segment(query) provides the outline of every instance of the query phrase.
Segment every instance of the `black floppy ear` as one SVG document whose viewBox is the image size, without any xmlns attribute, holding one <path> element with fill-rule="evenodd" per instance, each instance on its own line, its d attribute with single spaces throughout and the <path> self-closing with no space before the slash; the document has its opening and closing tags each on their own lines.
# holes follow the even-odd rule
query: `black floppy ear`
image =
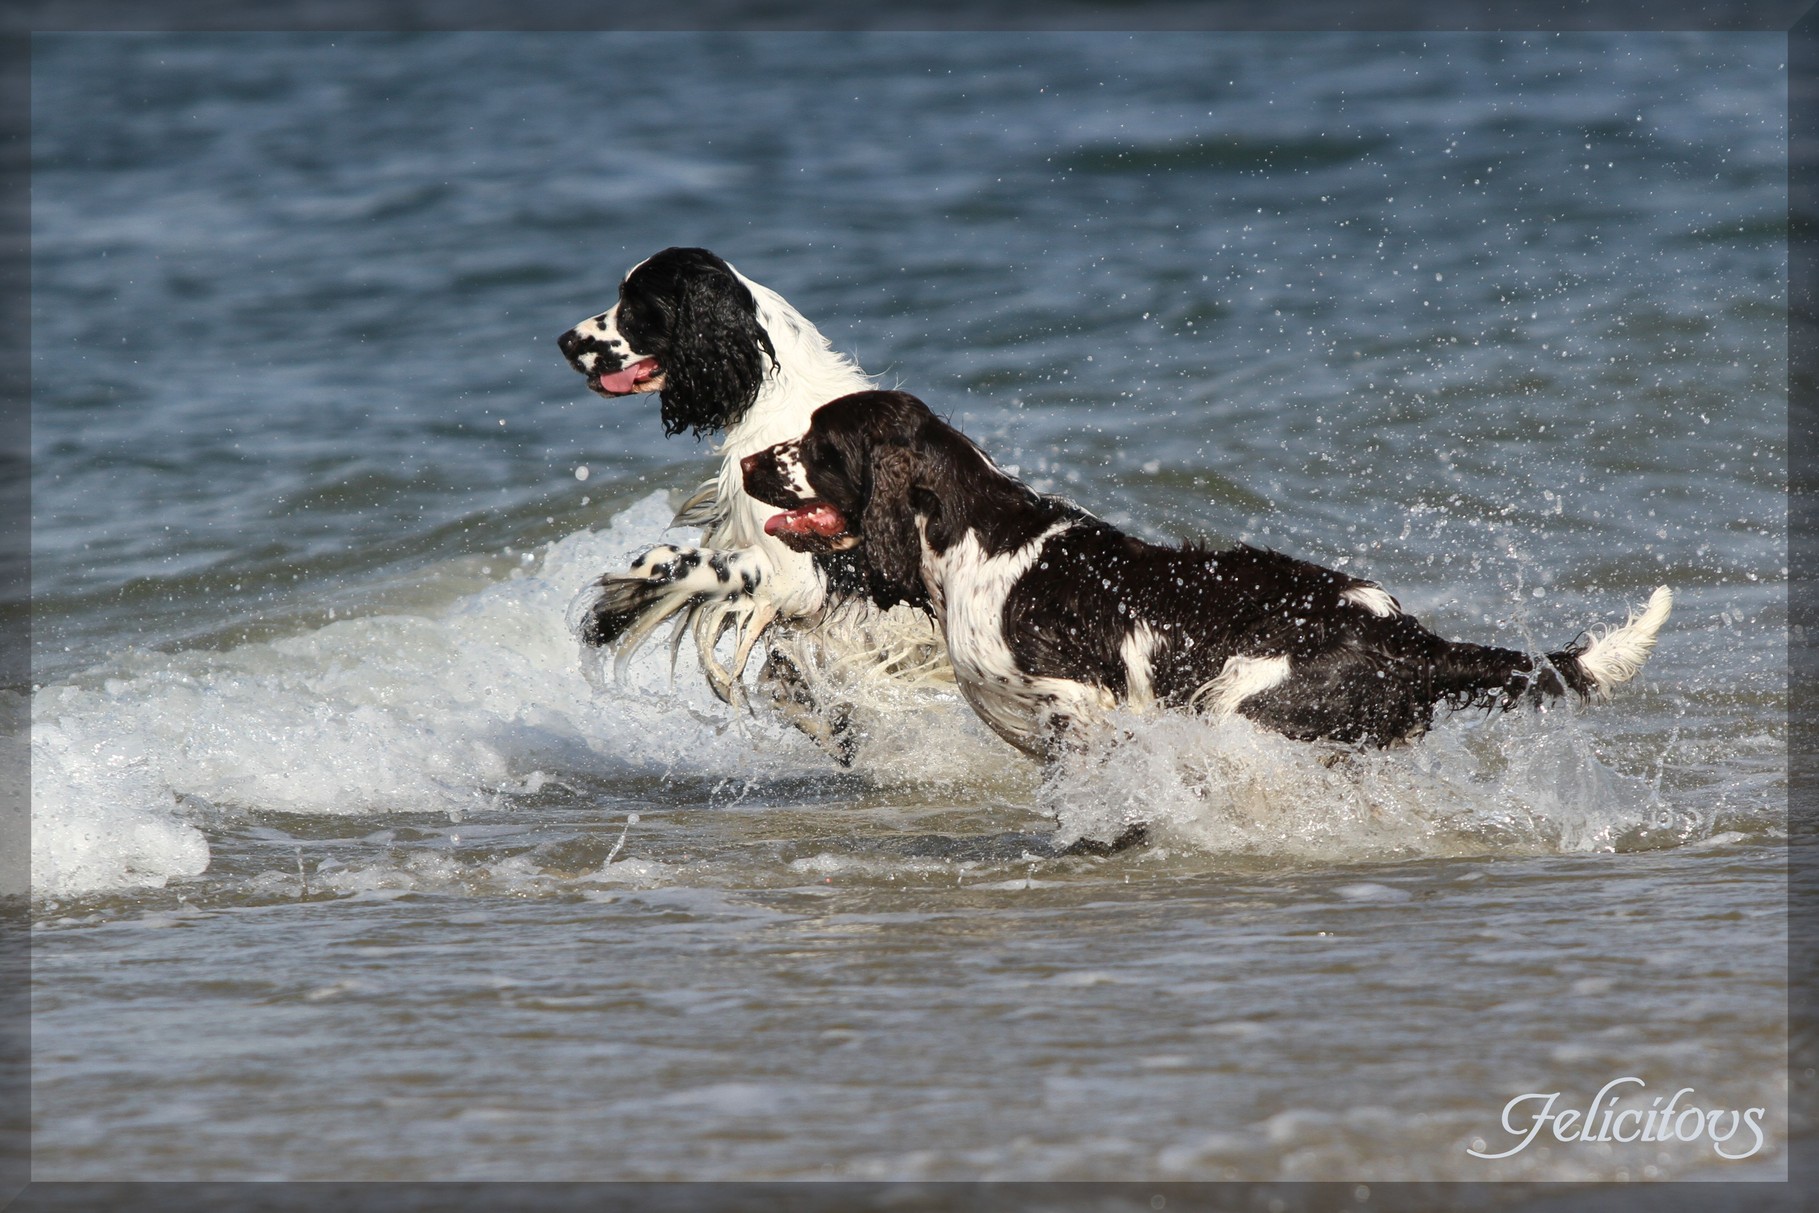
<svg viewBox="0 0 1819 1213">
<path fill-rule="evenodd" d="M 870 570 L 871 595 L 877 604 L 886 608 L 899 602 L 927 605 L 927 596 L 921 573 L 922 545 L 915 518 L 919 506 L 927 513 L 926 494 L 917 490 L 915 483 L 915 454 L 903 446 L 886 446 L 874 450 L 871 455 L 870 488 L 859 524 L 864 546 L 860 549 Z"/>
<path fill-rule="evenodd" d="M 755 402 L 768 362 L 774 367 L 777 360 L 770 336 L 757 322 L 755 302 L 744 284 L 728 274 L 717 270 L 686 275 L 679 284 L 669 323 L 668 347 L 663 361 L 662 418 L 666 434 L 672 436 L 690 428 L 697 437 L 730 427 L 743 417 Z"/>
</svg>

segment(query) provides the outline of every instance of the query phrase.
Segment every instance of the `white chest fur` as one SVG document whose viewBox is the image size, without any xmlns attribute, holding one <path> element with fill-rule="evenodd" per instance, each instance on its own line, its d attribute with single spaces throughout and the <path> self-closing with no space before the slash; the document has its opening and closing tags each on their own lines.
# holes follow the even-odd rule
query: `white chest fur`
<svg viewBox="0 0 1819 1213">
<path fill-rule="evenodd" d="M 922 573 L 936 616 L 942 627 L 959 686 L 971 706 L 995 732 L 1021 750 L 1040 755 L 1053 735 L 1051 720 L 1060 714 L 1082 723 L 1115 705 L 1109 690 L 1068 679 L 1033 677 L 1020 671 L 1005 638 L 1004 607 L 1012 586 L 1037 563 L 1048 540 L 1073 524 L 1060 522 L 1018 550 L 987 557 L 972 530 L 945 552 L 936 555 L 927 543 L 923 519 L 917 518 L 918 529 L 924 531 Z"/>
</svg>

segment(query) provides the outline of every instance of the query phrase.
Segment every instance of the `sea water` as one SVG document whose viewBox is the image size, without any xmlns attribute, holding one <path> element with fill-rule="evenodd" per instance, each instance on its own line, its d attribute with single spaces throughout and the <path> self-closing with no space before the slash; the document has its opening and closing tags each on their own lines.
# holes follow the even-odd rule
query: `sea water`
<svg viewBox="0 0 1819 1213">
<path fill-rule="evenodd" d="M 30 739 L 35 1178 L 1633 1179 L 1780 1174 L 1786 1146 L 1785 60 L 1780 37 L 1649 35 L 41 35 L 33 58 L 33 682 L 7 700 Z M 673 673 L 659 644 L 615 681 L 564 627 L 574 594 L 665 531 L 676 503 L 715 465 L 709 445 L 662 438 L 654 397 L 593 398 L 554 349 L 558 332 L 609 305 L 625 269 L 668 244 L 707 245 L 785 296 L 884 383 L 918 393 L 1020 475 L 1148 538 L 1261 543 L 1377 580 L 1443 634 L 1545 650 L 1673 585 L 1677 608 L 1644 675 L 1607 704 L 1448 718 L 1418 746 L 1340 757 L 1232 722 L 1121 718 L 1091 753 L 1046 772 L 1009 751 L 948 691 L 871 704 L 858 761 L 844 770 L 775 719 L 716 701 L 686 648 Z M 1617 1077 L 1712 1108 L 1765 1108 L 1765 1147 L 1730 1163 L 1710 1143 L 1540 1139 L 1503 1159 L 1505 1104 L 1532 1091 L 1582 1105 Z M 1058 843 L 1148 820 L 1151 845 L 1107 858 L 1056 858 Z"/>
</svg>

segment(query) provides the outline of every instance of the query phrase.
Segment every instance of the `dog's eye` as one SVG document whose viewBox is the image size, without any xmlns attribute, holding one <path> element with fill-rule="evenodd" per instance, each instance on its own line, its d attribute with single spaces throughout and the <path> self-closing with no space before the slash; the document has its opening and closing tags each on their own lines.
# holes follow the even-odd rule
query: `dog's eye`
<svg viewBox="0 0 1819 1213">
<path fill-rule="evenodd" d="M 648 341 L 654 326 L 648 305 L 621 304 L 618 310 L 618 327 L 620 334 L 637 346 L 641 339 Z"/>
</svg>

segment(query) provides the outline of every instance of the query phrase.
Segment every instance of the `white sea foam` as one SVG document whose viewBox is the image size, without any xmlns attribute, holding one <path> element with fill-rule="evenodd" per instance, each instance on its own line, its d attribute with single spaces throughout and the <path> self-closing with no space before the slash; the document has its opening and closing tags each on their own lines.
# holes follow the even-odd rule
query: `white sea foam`
<svg viewBox="0 0 1819 1213">
<path fill-rule="evenodd" d="M 53 717 L 34 723 L 32 731 L 31 859 L 34 890 L 54 894 L 122 886 L 163 886 L 170 877 L 196 876 L 209 863 L 209 849 L 201 831 L 179 819 L 175 795 L 155 770 L 141 737 L 107 738 L 81 721 Z"/>
<path fill-rule="evenodd" d="M 373 616 L 336 622 L 309 633 L 221 652 L 139 653 L 116 662 L 111 674 L 40 689 L 32 700 L 32 883 L 35 893 L 54 896 L 129 886 L 155 886 L 205 870 L 210 853 L 195 816 L 209 804 L 307 814 L 359 814 L 429 810 L 457 814 L 489 806 L 499 794 L 535 790 L 545 771 L 753 776 L 828 769 L 828 761 L 802 737 L 767 718 L 734 711 L 715 701 L 685 655 L 671 689 L 661 645 L 639 656 L 623 689 L 590 687 L 564 612 L 583 584 L 665 530 L 672 511 L 666 494 L 656 493 L 621 512 L 606 529 L 568 535 L 514 574 L 431 614 Z M 874 758 L 912 774 L 912 753 L 884 744 Z M 943 728 L 967 730 L 957 709 Z M 925 750 L 951 760 L 952 747 Z"/>
<path fill-rule="evenodd" d="M 666 530 L 671 503 L 658 492 L 624 510 L 605 529 L 567 535 L 506 578 L 430 613 L 349 618 L 303 634 L 224 651 L 133 653 L 70 683 L 37 690 L 31 704 L 33 892 L 49 898 L 196 877 L 211 861 L 203 821 L 212 807 L 315 816 L 437 811 L 458 818 L 574 775 L 758 779 L 832 772 L 826 755 L 773 717 L 729 708 L 712 698 L 686 649 L 672 687 L 660 643 L 631 663 L 626 687 L 593 685 L 564 615 L 585 582 Z M 1021 801 L 1041 782 L 1036 805 L 1059 821 L 1058 842 L 1115 836 L 1125 824 L 1145 820 L 1161 845 L 1323 862 L 1503 850 L 1586 850 L 1622 844 L 1642 827 L 1662 828 L 1664 812 L 1644 781 L 1618 776 L 1594 758 L 1584 727 L 1572 712 L 1516 713 L 1474 726 L 1451 721 L 1415 747 L 1378 754 L 1348 754 L 1285 740 L 1237 720 L 1118 717 L 1107 735 L 1116 737 L 1043 778 L 985 731 L 950 689 L 876 690 L 857 718 L 865 735 L 857 770 L 879 784 L 939 786 L 945 796 Z M 374 877 L 372 893 L 437 877 L 413 870 Z M 321 885 L 359 893 L 360 879 L 342 872 Z M 1700 833 L 1678 820 L 1664 823 L 1684 838 Z"/>
<path fill-rule="evenodd" d="M 1039 798 L 1059 821 L 1058 842 L 1112 838 L 1133 823 L 1146 822 L 1155 842 L 1216 853 L 1326 863 L 1452 854 L 1595 851 L 1637 844 L 1639 840 L 1680 841 L 1710 828 L 1688 810 L 1666 810 L 1646 780 L 1617 773 L 1596 757 L 1584 725 L 1570 710 L 1447 719 L 1417 744 L 1387 751 L 1361 752 L 1292 741 L 1237 719 L 1218 721 L 1178 715 L 1117 719 L 1089 750 L 1050 772 Z"/>
</svg>

